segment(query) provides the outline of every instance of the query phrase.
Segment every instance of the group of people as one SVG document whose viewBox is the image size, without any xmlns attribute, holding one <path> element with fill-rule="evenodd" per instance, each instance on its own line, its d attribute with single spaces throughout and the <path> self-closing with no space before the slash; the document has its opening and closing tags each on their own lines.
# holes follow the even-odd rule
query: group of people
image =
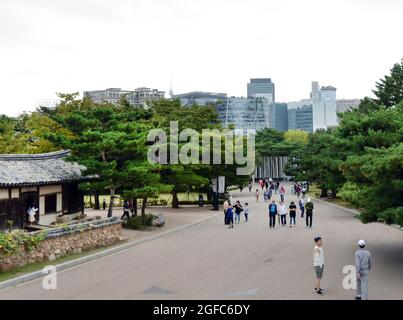
<svg viewBox="0 0 403 320">
<path fill-rule="evenodd" d="M 235 223 L 240 223 L 241 217 L 241 213 L 243 212 L 244 214 L 245 222 L 249 222 L 248 221 L 249 210 L 248 203 L 245 203 L 243 207 L 240 202 L 241 201 L 236 201 L 235 205 L 232 206 L 229 200 L 224 202 L 224 213 L 225 225 L 228 225 L 228 228 L 233 228 L 234 226 L 234 213 L 235 215 Z"/>
<path fill-rule="evenodd" d="M 369 273 L 371 269 L 372 265 L 372 261 L 370 252 L 364 248 L 367 246 L 365 240 L 358 240 L 358 249 L 355 253 L 354 258 L 355 258 L 356 278 L 357 283 L 355 300 L 368 300 L 368 287 Z M 321 281 L 323 276 L 325 259 L 324 254 L 323 246 L 323 242 L 322 237 L 318 236 L 314 238 L 315 245 L 313 251 L 313 264 L 316 277 L 314 290 L 316 294 L 322 295 L 324 291 L 321 287 Z"/>
<path fill-rule="evenodd" d="M 294 201 L 291 201 L 288 209 L 282 199 L 278 205 L 277 205 L 274 199 L 268 207 L 269 221 L 269 227 L 274 229 L 276 222 L 276 216 L 278 216 L 279 223 L 284 227 L 287 225 L 287 213 L 289 214 L 289 218 L 290 228 L 295 227 L 296 223 L 297 207 Z M 301 213 L 301 217 L 303 218 L 305 212 L 306 226 L 308 228 L 312 228 L 312 219 L 314 206 L 310 198 L 308 198 L 306 204 L 302 197 L 299 202 L 299 206 Z"/>
</svg>

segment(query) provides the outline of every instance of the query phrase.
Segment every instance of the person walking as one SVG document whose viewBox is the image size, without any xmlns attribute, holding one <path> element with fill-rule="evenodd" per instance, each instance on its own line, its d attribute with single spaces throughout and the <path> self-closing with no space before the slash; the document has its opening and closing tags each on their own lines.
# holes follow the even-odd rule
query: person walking
<svg viewBox="0 0 403 320">
<path fill-rule="evenodd" d="M 232 207 L 228 207 L 227 211 L 226 209 L 226 214 L 227 220 L 229 227 L 227 228 L 233 228 L 234 221 L 233 218 L 233 209 Z"/>
<path fill-rule="evenodd" d="M 301 197 L 298 203 L 299 205 L 299 206 L 301 213 L 301 218 L 305 217 L 304 216 L 305 208 L 305 198 L 303 197 Z"/>
<path fill-rule="evenodd" d="M 266 191 L 268 189 L 269 185 L 268 179 L 265 179 L 265 185 Z"/>
<path fill-rule="evenodd" d="M 281 224 L 284 228 L 286 225 L 286 218 L 287 210 L 285 205 L 283 201 L 282 200 L 279 204 L 279 211 L 281 222 Z"/>
<path fill-rule="evenodd" d="M 248 203 L 245 203 L 245 205 L 243 209 L 244 214 L 245 218 L 245 222 L 249 222 L 248 221 L 249 210 Z"/>
<path fill-rule="evenodd" d="M 285 193 L 285 189 L 283 185 L 280 187 L 280 196 L 281 202 L 284 202 Z"/>
<path fill-rule="evenodd" d="M 249 190 L 250 193 L 252 189 L 252 183 L 250 182 L 248 186 Z"/>
<path fill-rule="evenodd" d="M 260 190 L 256 189 L 256 201 L 258 204 L 259 196 L 259 191 Z"/>
<path fill-rule="evenodd" d="M 228 225 L 227 214 L 227 209 L 228 209 L 230 205 L 229 201 L 225 201 L 223 204 L 224 212 L 224 221 L 225 225 Z"/>
<path fill-rule="evenodd" d="M 123 215 L 121 216 L 121 220 L 123 220 L 126 216 L 128 220 L 130 217 L 130 208 L 129 203 L 126 199 L 124 202 L 123 209 Z"/>
<path fill-rule="evenodd" d="M 274 228 L 275 226 L 275 221 L 278 209 L 277 210 L 277 205 L 275 204 L 275 200 L 273 200 L 271 204 L 270 204 L 268 208 L 269 214 L 269 226 L 270 228 Z"/>
<path fill-rule="evenodd" d="M 365 240 L 359 240 L 358 244 L 359 248 L 355 253 L 356 277 L 357 275 L 357 294 L 354 300 L 368 300 L 368 289 L 369 271 L 371 270 L 372 264 L 371 255 L 369 251 L 365 249 L 366 244 Z"/>
<path fill-rule="evenodd" d="M 102 207 L 103 205 L 103 210 L 106 210 L 106 201 L 107 200 L 103 199 L 103 203 Z"/>
<path fill-rule="evenodd" d="M 269 191 L 267 188 L 264 192 L 264 201 L 267 202 L 265 201 L 269 200 L 269 195 L 268 197 L 269 193 Z"/>
<path fill-rule="evenodd" d="M 309 197 L 307 200 L 307 203 L 305 204 L 306 216 L 306 227 L 311 229 L 312 227 L 312 219 L 314 206 Z"/>
<path fill-rule="evenodd" d="M 272 189 L 269 188 L 270 189 L 266 191 L 268 191 L 267 197 L 269 202 L 271 200 L 272 194 Z"/>
<path fill-rule="evenodd" d="M 295 201 L 291 201 L 290 206 L 289 204 L 289 208 L 290 222 L 290 228 L 295 227 L 296 223 L 296 212 L 297 208 L 294 202 Z"/>
<path fill-rule="evenodd" d="M 314 268 L 316 276 L 315 288 L 315 292 L 320 295 L 323 294 L 323 290 L 320 285 L 320 282 L 323 276 L 324 266 L 324 252 L 322 246 L 323 245 L 322 238 L 318 236 L 314 238 L 315 245 L 313 251 Z"/>
<path fill-rule="evenodd" d="M 238 220 L 238 225 L 240 222 L 240 215 L 243 210 L 243 208 L 241 204 L 240 205 L 240 201 L 236 201 L 236 204 L 234 205 L 235 215 L 235 224 Z"/>
</svg>

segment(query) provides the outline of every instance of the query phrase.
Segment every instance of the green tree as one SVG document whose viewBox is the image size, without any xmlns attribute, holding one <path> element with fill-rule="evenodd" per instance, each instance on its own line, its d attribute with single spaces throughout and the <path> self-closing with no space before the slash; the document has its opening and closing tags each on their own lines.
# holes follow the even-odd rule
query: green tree
<svg viewBox="0 0 403 320">
<path fill-rule="evenodd" d="M 403 100 L 403 57 L 401 62 L 394 65 L 390 70 L 390 75 L 386 75 L 383 79 L 376 83 L 376 88 L 373 92 L 377 98 L 378 105 L 382 105 L 388 108 L 396 105 Z"/>
</svg>

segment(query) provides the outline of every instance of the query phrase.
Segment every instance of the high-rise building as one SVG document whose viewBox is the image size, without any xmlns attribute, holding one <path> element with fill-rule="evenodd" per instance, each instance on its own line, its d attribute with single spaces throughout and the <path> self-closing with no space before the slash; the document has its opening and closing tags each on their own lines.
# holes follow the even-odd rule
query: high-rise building
<svg viewBox="0 0 403 320">
<path fill-rule="evenodd" d="M 191 92 L 187 93 L 174 95 L 173 98 L 177 98 L 181 101 L 181 105 L 186 106 L 190 106 L 195 104 L 198 105 L 210 105 L 214 104 L 218 102 L 225 102 L 227 98 L 227 94 L 225 93 L 218 93 L 208 92 L 194 91 L 196 92 Z"/>
<path fill-rule="evenodd" d="M 251 129 L 258 130 L 269 127 L 269 101 L 263 97 L 251 97 L 247 98 L 241 97 L 229 97 L 222 103 L 217 103 L 216 108 L 220 120 L 224 128 L 232 127 L 237 130 L 242 130 Z"/>
<path fill-rule="evenodd" d="M 335 126 L 339 123 L 337 121 L 336 104 L 336 88 L 331 86 L 327 86 L 323 87 L 319 90 L 319 86 L 318 82 L 312 82 L 312 90 L 311 95 L 313 115 L 313 130 Z"/>
<path fill-rule="evenodd" d="M 288 104 L 288 130 L 301 130 L 309 132 L 313 131 L 312 105 L 310 101 L 292 108 L 290 108 L 290 104 L 292 107 L 292 103 Z"/>
<path fill-rule="evenodd" d="M 361 101 L 360 99 L 338 99 L 336 102 L 336 109 L 337 113 L 341 113 L 358 107 Z"/>
<path fill-rule="evenodd" d="M 83 91 L 83 97 L 88 97 L 92 99 L 95 103 L 108 102 L 113 104 L 117 104 L 122 97 L 125 97 L 129 104 L 133 106 L 146 106 L 149 101 L 161 99 L 165 97 L 165 92 L 157 89 L 152 89 L 144 87 L 140 87 L 133 91 L 129 90 L 123 90 L 120 88 L 110 88 L 103 90 Z"/>
<path fill-rule="evenodd" d="M 288 129 L 288 124 L 287 107 L 287 103 L 271 103 L 269 106 L 269 127 L 280 131 L 287 131 Z"/>
<path fill-rule="evenodd" d="M 247 97 L 263 97 L 267 99 L 270 103 L 275 101 L 275 86 L 273 82 L 272 83 L 271 78 L 252 78 L 248 84 L 247 85 Z"/>
</svg>

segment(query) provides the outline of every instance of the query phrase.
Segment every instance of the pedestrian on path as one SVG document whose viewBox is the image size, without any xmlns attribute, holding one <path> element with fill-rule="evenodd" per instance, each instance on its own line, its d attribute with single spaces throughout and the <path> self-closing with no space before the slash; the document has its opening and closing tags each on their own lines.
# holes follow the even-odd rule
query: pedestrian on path
<svg viewBox="0 0 403 320">
<path fill-rule="evenodd" d="M 295 227 L 296 223 L 296 212 L 297 208 L 294 202 L 295 201 L 291 201 L 290 206 L 289 204 L 289 208 L 290 222 L 290 228 Z"/>
<path fill-rule="evenodd" d="M 356 300 L 368 300 L 368 288 L 369 272 L 372 266 L 372 262 L 370 252 L 364 249 L 367 243 L 363 240 L 359 240 L 358 244 L 359 248 L 355 253 L 355 260 L 357 280 L 357 293 Z"/>
<path fill-rule="evenodd" d="M 250 182 L 248 186 L 249 190 L 250 193 L 252 189 L 252 183 Z"/>
<path fill-rule="evenodd" d="M 225 201 L 223 204 L 224 210 L 224 221 L 225 225 L 228 225 L 227 214 L 227 209 L 228 209 L 230 205 L 229 201 Z"/>
<path fill-rule="evenodd" d="M 264 192 L 264 200 L 265 202 L 269 200 L 270 200 L 269 197 L 269 191 L 267 188 Z"/>
<path fill-rule="evenodd" d="M 256 201 L 258 204 L 259 196 L 259 191 L 257 188 L 255 193 L 256 195 Z"/>
<path fill-rule="evenodd" d="M 302 196 L 299 201 L 300 202 L 298 202 L 301 213 L 301 218 L 305 217 L 304 216 L 305 208 L 305 198 Z"/>
<path fill-rule="evenodd" d="M 280 196 L 281 202 L 284 202 L 285 193 L 285 189 L 283 185 L 280 187 Z"/>
<path fill-rule="evenodd" d="M 281 201 L 279 205 L 279 211 L 281 222 L 281 224 L 284 228 L 286 225 L 286 219 L 287 209 L 283 201 Z"/>
<path fill-rule="evenodd" d="M 249 210 L 248 203 L 245 203 L 245 205 L 243 209 L 245 218 L 245 222 L 249 221 L 248 220 Z"/>
<path fill-rule="evenodd" d="M 238 220 L 238 225 L 240 222 L 240 215 L 243 210 L 243 208 L 241 204 L 240 205 L 240 201 L 236 201 L 236 204 L 234 205 L 235 215 L 235 224 Z"/>
<path fill-rule="evenodd" d="M 314 206 L 309 197 L 307 200 L 307 203 L 305 204 L 306 216 L 306 227 L 308 228 L 312 228 L 312 219 Z"/>
<path fill-rule="evenodd" d="M 124 202 L 123 209 L 123 215 L 121 216 L 121 220 L 123 220 L 126 216 L 128 220 L 130 217 L 130 208 L 129 203 L 126 199 Z"/>
<path fill-rule="evenodd" d="M 320 286 L 320 282 L 323 276 L 324 266 L 324 252 L 322 246 L 322 237 L 318 236 L 314 238 L 315 245 L 313 250 L 313 254 L 314 266 L 316 277 L 315 288 L 315 292 L 318 294 L 323 294 L 323 290 Z"/>
<path fill-rule="evenodd" d="M 106 201 L 107 200 L 103 199 L 103 210 L 106 210 Z"/>
<path fill-rule="evenodd" d="M 226 214 L 227 220 L 229 227 L 227 228 L 233 228 L 234 221 L 233 218 L 233 208 L 229 207 L 228 208 L 226 211 Z"/>
<path fill-rule="evenodd" d="M 273 200 L 271 204 L 270 204 L 268 208 L 269 214 L 269 226 L 270 228 L 274 228 L 275 226 L 275 221 L 277 213 L 277 205 L 275 204 L 275 200 Z"/>
</svg>

